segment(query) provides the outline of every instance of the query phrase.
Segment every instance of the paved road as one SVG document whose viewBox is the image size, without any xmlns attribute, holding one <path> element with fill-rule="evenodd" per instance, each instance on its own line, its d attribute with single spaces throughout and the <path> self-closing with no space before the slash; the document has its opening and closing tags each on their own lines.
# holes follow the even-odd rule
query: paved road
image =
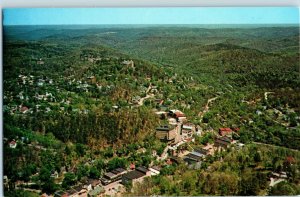
<svg viewBox="0 0 300 197">
<path fill-rule="evenodd" d="M 154 97 L 154 94 L 149 94 L 151 95 L 146 95 L 146 97 L 141 98 L 139 102 L 138 101 L 138 106 L 142 106 L 144 102 L 144 100 L 150 98 Z"/>
</svg>

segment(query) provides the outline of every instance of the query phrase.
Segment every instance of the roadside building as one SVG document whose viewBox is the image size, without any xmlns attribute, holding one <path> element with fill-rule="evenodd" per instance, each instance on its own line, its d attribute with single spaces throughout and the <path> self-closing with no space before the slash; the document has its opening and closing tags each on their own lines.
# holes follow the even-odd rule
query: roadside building
<svg viewBox="0 0 300 197">
<path fill-rule="evenodd" d="M 230 145 L 232 140 L 229 138 L 225 136 L 218 138 L 215 140 L 214 146 L 218 148 L 226 148 Z"/>
<path fill-rule="evenodd" d="M 121 168 L 116 168 L 118 169 L 115 169 L 110 172 L 105 173 L 103 177 L 100 179 L 102 184 L 105 185 L 107 185 L 111 183 L 122 179 L 122 175 L 126 173 L 127 171 L 125 169 Z"/>
<path fill-rule="evenodd" d="M 144 177 L 149 176 L 151 176 L 151 171 L 144 167 L 139 167 L 137 168 L 136 169 L 136 170 L 131 171 L 127 173 L 122 176 L 122 184 L 130 184 L 134 185 L 138 182 L 142 182 L 144 178 Z"/>
<path fill-rule="evenodd" d="M 151 176 L 159 175 L 161 170 L 161 167 L 157 166 L 153 166 L 149 168 L 150 172 L 151 172 Z"/>
</svg>

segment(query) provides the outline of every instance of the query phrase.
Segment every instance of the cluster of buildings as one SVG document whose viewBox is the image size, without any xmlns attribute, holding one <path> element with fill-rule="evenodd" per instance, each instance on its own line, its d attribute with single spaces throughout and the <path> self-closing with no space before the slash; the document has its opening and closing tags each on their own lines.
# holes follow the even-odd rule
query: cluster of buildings
<svg viewBox="0 0 300 197">
<path fill-rule="evenodd" d="M 56 192 L 54 196 L 75 197 L 84 197 L 88 196 L 89 197 L 104 196 L 112 194 L 117 194 L 119 190 L 117 187 L 121 187 L 125 188 L 124 185 L 132 184 L 133 186 L 137 183 L 142 182 L 145 177 L 150 176 L 158 175 L 160 172 L 160 167 L 154 166 L 149 168 L 143 167 L 137 167 L 136 169 L 134 164 L 130 164 L 130 170 L 126 170 L 122 168 L 117 168 L 111 171 L 105 173 L 102 178 L 98 179 L 90 179 L 84 184 L 78 185 L 64 192 L 60 191 Z M 48 195 L 44 194 L 45 197 Z"/>
<path fill-rule="evenodd" d="M 201 128 L 197 127 L 193 124 L 188 122 L 186 117 L 184 113 L 179 110 L 171 110 L 168 112 L 161 111 L 155 113 L 160 116 L 161 119 L 167 119 L 169 124 L 163 125 L 156 128 L 156 137 L 162 141 L 167 142 L 173 152 L 173 156 L 179 156 L 180 151 L 175 152 L 178 146 L 190 141 L 193 141 L 193 134 L 201 135 Z M 239 131 L 239 128 L 220 128 L 217 136 L 214 140 L 214 144 L 208 144 L 202 148 L 192 148 L 192 151 L 186 151 L 186 153 L 181 155 L 180 157 L 189 165 L 192 165 L 197 168 L 200 167 L 201 162 L 205 157 L 209 155 L 213 155 L 216 150 L 221 150 L 227 148 L 231 144 L 236 142 L 233 139 L 233 134 Z"/>
<path fill-rule="evenodd" d="M 28 76 L 20 74 L 18 77 L 18 81 L 17 79 L 19 85 L 24 85 L 26 84 L 33 85 L 35 82 L 37 86 L 42 86 L 47 83 L 47 84 L 51 84 L 50 85 L 54 83 L 53 79 L 47 78 L 46 79 L 40 78 L 36 79 L 33 75 L 28 75 Z"/>
<path fill-rule="evenodd" d="M 135 68 L 134 61 L 132 60 L 125 60 L 121 63 L 126 66 L 134 69 Z"/>
<path fill-rule="evenodd" d="M 182 141 L 187 141 L 191 140 L 193 135 L 198 129 L 194 124 L 187 122 L 187 119 L 184 113 L 179 110 L 171 110 L 168 112 L 156 112 L 156 114 L 160 116 L 162 118 L 168 118 L 168 120 L 169 124 L 160 126 L 156 128 L 156 137 L 161 140 L 169 143 L 170 144 L 176 144 Z"/>
</svg>

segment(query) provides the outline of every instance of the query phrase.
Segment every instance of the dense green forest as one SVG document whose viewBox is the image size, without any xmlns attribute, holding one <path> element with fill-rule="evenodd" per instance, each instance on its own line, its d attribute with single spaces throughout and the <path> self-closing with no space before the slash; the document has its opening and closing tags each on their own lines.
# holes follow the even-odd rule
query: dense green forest
<svg viewBox="0 0 300 197">
<path fill-rule="evenodd" d="M 240 128 L 234 139 L 246 145 L 237 151 L 232 147 L 206 159 L 201 165 L 201 169 L 189 169 L 183 164 L 174 164 L 163 168 L 159 176 L 146 178 L 144 182 L 127 191 L 126 195 L 300 195 L 300 174 L 299 170 L 300 154 L 300 94 L 299 27 L 226 27 L 222 28 L 194 26 L 125 26 L 4 26 L 3 61 L 4 175 L 8 177 L 6 192 L 8 196 L 29 195 L 22 191 L 20 181 L 34 183 L 29 188 L 52 194 L 56 191 L 68 189 L 72 186 L 89 178 L 98 179 L 103 173 L 118 167 L 127 168 L 133 161 L 138 166 L 148 166 L 154 163 L 160 164 L 153 155 L 153 149 L 160 156 L 167 144 L 155 138 L 155 128 L 167 122 L 160 118 L 152 111 L 178 109 L 185 113 L 189 121 L 202 128 L 204 135 L 196 137 L 191 146 L 202 146 L 215 140 L 218 129 L 222 127 Z M 288 174 L 288 180 L 280 183 L 271 188 L 268 188 L 270 173 L 284 171 Z M 16 148 L 9 147 L 12 140 L 17 142 Z M 51 177 L 55 170 L 59 175 L 58 179 Z M 203 116 L 199 115 L 204 110 L 206 105 L 209 108 Z M 286 161 L 287 158 L 294 158 L 293 164 Z M 163 100 L 163 105 L 157 102 Z"/>
</svg>

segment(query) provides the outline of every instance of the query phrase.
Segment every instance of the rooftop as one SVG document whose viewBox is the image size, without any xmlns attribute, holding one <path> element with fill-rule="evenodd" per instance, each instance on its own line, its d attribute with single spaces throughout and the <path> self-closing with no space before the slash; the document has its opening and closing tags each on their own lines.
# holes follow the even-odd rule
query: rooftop
<svg viewBox="0 0 300 197">
<path fill-rule="evenodd" d="M 140 178 L 144 176 L 145 176 L 145 174 L 139 171 L 135 170 L 133 171 L 131 171 L 125 174 L 123 177 L 127 179 L 132 180 Z"/>
<path fill-rule="evenodd" d="M 116 177 L 117 175 L 111 172 L 108 172 L 103 175 L 111 179 Z"/>
<path fill-rule="evenodd" d="M 145 174 L 149 171 L 147 168 L 143 167 L 139 167 L 135 169 Z"/>
</svg>

